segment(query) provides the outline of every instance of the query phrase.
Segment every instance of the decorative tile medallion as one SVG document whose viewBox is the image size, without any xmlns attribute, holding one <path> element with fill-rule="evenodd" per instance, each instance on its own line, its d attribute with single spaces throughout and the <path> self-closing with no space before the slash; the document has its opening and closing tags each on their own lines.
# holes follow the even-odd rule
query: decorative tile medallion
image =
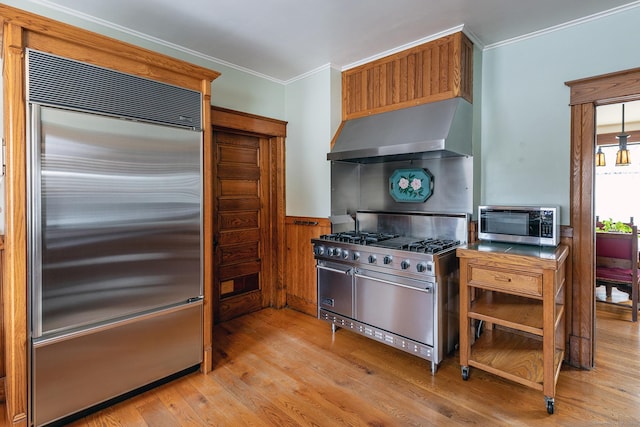
<svg viewBox="0 0 640 427">
<path fill-rule="evenodd" d="M 424 202 L 432 195 L 433 189 L 433 177 L 427 169 L 398 169 L 393 172 L 389 179 L 389 192 L 395 201 L 400 202 L 412 202 L 419 203 Z"/>
</svg>

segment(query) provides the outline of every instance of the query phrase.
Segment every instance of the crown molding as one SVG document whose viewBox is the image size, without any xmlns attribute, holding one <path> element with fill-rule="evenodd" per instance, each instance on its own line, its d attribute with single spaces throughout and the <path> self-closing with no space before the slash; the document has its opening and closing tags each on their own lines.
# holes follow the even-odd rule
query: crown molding
<svg viewBox="0 0 640 427">
<path fill-rule="evenodd" d="M 489 50 L 516 43 L 526 40 L 569 28 L 612 15 L 636 8 L 640 6 L 640 0 L 601 12 L 553 26 L 551 27 L 513 38 L 488 45 L 482 50 Z"/>
<path fill-rule="evenodd" d="M 359 66 L 403 51 L 423 44 L 461 31 L 462 31 L 465 25 L 460 25 L 414 41 L 379 53 L 375 55 L 365 58 L 342 67 L 340 71 L 345 71 Z"/>
</svg>

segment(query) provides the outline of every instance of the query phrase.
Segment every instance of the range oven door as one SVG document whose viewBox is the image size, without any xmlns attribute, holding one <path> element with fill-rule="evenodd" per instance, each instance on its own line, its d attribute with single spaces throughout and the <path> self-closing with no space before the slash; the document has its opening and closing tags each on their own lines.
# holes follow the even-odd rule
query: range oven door
<svg viewBox="0 0 640 427">
<path fill-rule="evenodd" d="M 352 318 L 353 318 L 353 267 L 343 264 L 319 261 L 316 267 L 317 271 L 318 295 L 318 303 L 319 309 L 323 309 Z"/>
<path fill-rule="evenodd" d="M 359 270 L 355 275 L 355 319 L 359 321 L 430 346 L 434 346 L 434 318 L 435 314 L 434 283 L 369 271 Z"/>
</svg>

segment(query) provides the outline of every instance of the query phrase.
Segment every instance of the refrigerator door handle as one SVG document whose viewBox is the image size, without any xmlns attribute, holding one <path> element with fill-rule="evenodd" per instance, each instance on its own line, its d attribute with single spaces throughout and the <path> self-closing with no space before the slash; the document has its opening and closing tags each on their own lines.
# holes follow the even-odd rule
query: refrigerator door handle
<svg viewBox="0 0 640 427">
<path fill-rule="evenodd" d="M 28 149 L 31 153 L 27 176 L 30 198 L 28 199 L 29 205 L 29 221 L 28 225 L 31 229 L 30 233 L 29 274 L 31 282 L 31 317 L 33 338 L 42 337 L 43 330 L 42 300 L 43 296 L 42 285 L 42 242 L 41 238 L 42 232 L 41 197 L 41 175 L 40 142 L 42 135 L 41 126 L 41 107 L 37 104 L 30 104 L 31 112 L 31 121 L 30 125 L 31 135 Z"/>
</svg>

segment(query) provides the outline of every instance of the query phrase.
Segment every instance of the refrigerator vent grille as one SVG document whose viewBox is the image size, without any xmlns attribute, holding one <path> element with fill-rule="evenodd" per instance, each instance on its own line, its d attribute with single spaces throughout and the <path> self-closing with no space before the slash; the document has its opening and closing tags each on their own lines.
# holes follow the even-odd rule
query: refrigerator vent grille
<svg viewBox="0 0 640 427">
<path fill-rule="evenodd" d="M 153 122 L 201 130 L 201 94 L 195 91 L 108 69 L 77 61 L 32 50 L 27 50 L 27 94 L 29 102 L 33 102 L 66 107 Z"/>
</svg>

